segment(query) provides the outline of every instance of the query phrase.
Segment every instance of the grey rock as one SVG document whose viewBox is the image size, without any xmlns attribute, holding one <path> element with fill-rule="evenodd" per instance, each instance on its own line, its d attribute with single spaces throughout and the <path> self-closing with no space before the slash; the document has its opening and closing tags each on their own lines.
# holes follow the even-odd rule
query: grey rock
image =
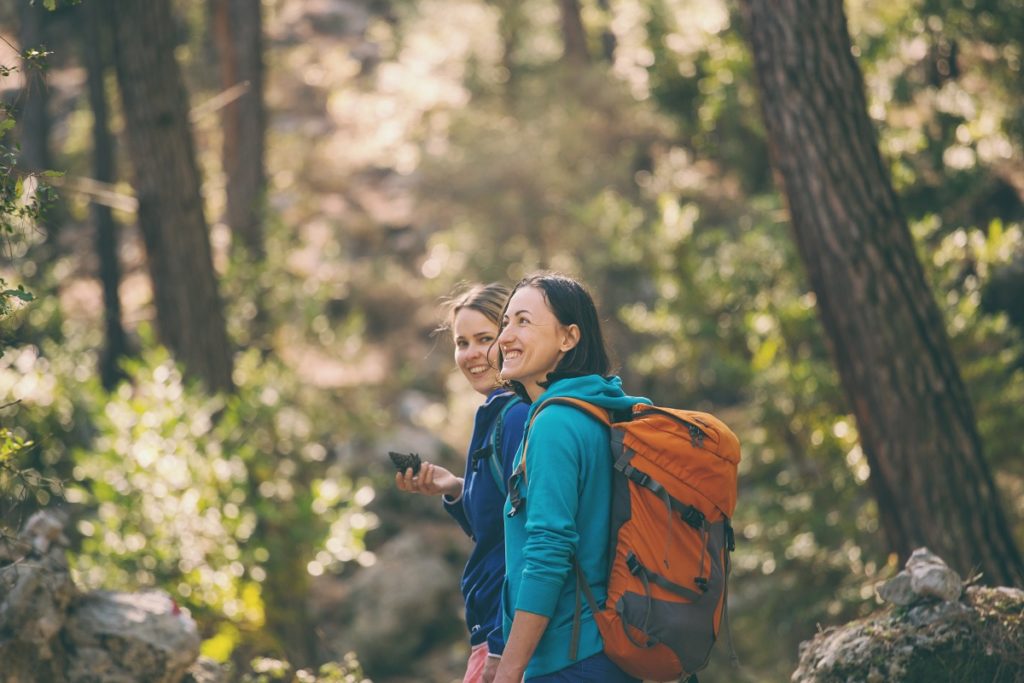
<svg viewBox="0 0 1024 683">
<path fill-rule="evenodd" d="M 905 570 L 898 573 L 896 576 L 882 584 L 877 590 L 878 595 L 885 601 L 900 606 L 910 605 L 917 597 L 912 588 L 911 579 L 910 574 Z"/>
<path fill-rule="evenodd" d="M 905 618 L 909 624 L 919 627 L 941 621 L 947 621 L 966 614 L 969 610 L 966 606 L 958 602 L 944 601 L 929 601 L 914 605 L 908 609 Z"/>
<path fill-rule="evenodd" d="M 40 510 L 33 514 L 26 523 L 20 536 L 22 540 L 30 544 L 33 550 L 40 555 L 45 554 L 53 544 L 63 548 L 68 547 L 69 542 L 63 531 L 67 520 L 63 515 L 49 510 Z"/>
<path fill-rule="evenodd" d="M 228 683 L 231 679 L 231 670 L 226 666 L 222 665 L 215 661 L 205 657 L 200 657 L 187 671 L 181 683 Z"/>
<path fill-rule="evenodd" d="M 41 680 L 54 681 L 63 680 L 63 647 L 58 636 L 65 624 L 67 609 L 77 594 L 70 574 L 63 544 L 67 542 L 61 531 L 63 521 L 56 515 L 44 512 L 32 516 L 17 541 L 6 540 L 0 566 L 0 634 L 5 634 L 0 645 L 0 682 Z"/>
<path fill-rule="evenodd" d="M 69 665 L 68 680 L 74 683 L 116 683 L 145 680 L 154 683 L 178 683 L 198 657 L 200 642 L 195 622 L 178 608 L 167 594 L 161 591 L 151 591 L 143 593 L 122 593 L 99 591 L 86 595 L 74 605 L 68 619 L 64 637 L 76 655 Z"/>
<path fill-rule="evenodd" d="M 838 683 L 876 681 L 907 683 L 948 679 L 936 677 L 936 662 L 957 675 L 957 681 L 1024 682 L 1024 645 L 1019 636 L 1019 618 L 1024 609 L 1024 591 L 1004 588 L 970 587 L 961 601 L 921 600 L 904 609 L 891 609 L 845 625 L 828 628 L 799 646 L 799 666 L 790 679 L 795 683 Z"/>
<path fill-rule="evenodd" d="M 953 601 L 959 599 L 963 589 L 963 583 L 961 578 L 955 571 L 948 567 L 944 561 L 926 548 L 918 548 L 912 554 L 906 565 L 911 578 L 911 587 L 915 594 L 922 597 L 933 597 L 945 601 Z"/>
<path fill-rule="evenodd" d="M 959 575 L 946 565 L 944 561 L 926 548 L 917 548 L 906 563 L 906 568 L 877 589 L 878 595 L 885 601 L 898 606 L 907 606 L 926 598 L 932 598 L 948 602 L 958 600 L 962 592 L 963 583 Z"/>
<path fill-rule="evenodd" d="M 374 677 L 390 671 L 400 670 L 413 660 L 423 643 L 423 639 L 464 630 L 460 622 L 461 597 L 458 590 L 458 569 L 442 560 L 444 547 L 452 545 L 453 531 L 448 524 L 440 529 L 424 523 L 419 528 L 402 532 L 379 549 L 374 565 L 360 570 L 344 587 L 337 587 L 331 600 L 338 607 L 333 614 L 334 624 L 324 624 L 327 641 L 327 658 L 340 660 L 347 652 L 356 651 L 368 674 Z M 317 587 L 317 593 L 326 596 L 328 586 Z"/>
</svg>

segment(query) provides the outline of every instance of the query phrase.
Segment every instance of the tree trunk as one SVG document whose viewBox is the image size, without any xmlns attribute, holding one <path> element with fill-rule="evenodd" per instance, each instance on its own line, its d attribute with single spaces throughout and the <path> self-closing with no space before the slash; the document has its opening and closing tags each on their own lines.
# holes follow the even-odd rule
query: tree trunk
<svg viewBox="0 0 1024 683">
<path fill-rule="evenodd" d="M 617 41 L 611 26 L 613 15 L 609 0 L 597 0 L 597 4 L 603 15 L 605 24 L 601 36 L 602 55 L 608 63 L 614 64 L 615 58 L 615 51 L 617 47 Z"/>
<path fill-rule="evenodd" d="M 221 84 L 224 90 L 242 84 L 247 88 L 244 94 L 222 109 L 223 144 L 222 162 L 227 184 L 226 220 L 238 245 L 244 248 L 251 260 L 261 260 L 264 254 L 262 211 L 265 188 L 264 148 L 265 114 L 263 99 L 262 26 L 260 0 L 213 0 L 213 31 L 220 64 Z"/>
<path fill-rule="evenodd" d="M 19 123 L 20 135 L 18 136 L 20 147 L 19 161 L 27 169 L 33 171 L 42 171 L 52 168 L 52 160 L 48 145 L 48 135 L 50 127 L 47 86 L 43 72 L 26 62 L 22 67 L 22 74 L 25 84 L 22 99 Z M 27 2 L 18 2 L 20 24 L 19 41 L 21 50 L 38 49 L 45 45 L 44 32 L 47 11 L 43 8 L 42 3 L 31 3 Z"/>
<path fill-rule="evenodd" d="M 561 27 L 564 44 L 563 60 L 572 64 L 584 64 L 589 63 L 590 59 L 587 43 L 586 34 L 581 14 L 580 0 L 559 0 L 561 20 Z"/>
<path fill-rule="evenodd" d="M 952 355 L 944 323 L 915 252 L 915 246 L 886 171 L 867 111 L 863 78 L 853 57 L 841 0 L 743 0 L 773 162 L 788 202 L 794 232 L 845 392 L 857 421 L 862 446 L 872 470 L 870 479 L 888 544 L 905 559 L 916 546 L 926 545 L 965 575 L 980 569 L 988 582 L 1011 585 L 1024 583 L 1024 569 L 983 454 L 972 406 Z"/>
<path fill-rule="evenodd" d="M 495 6 L 499 12 L 498 31 L 502 45 L 501 63 L 506 75 L 505 90 L 507 95 L 513 96 L 517 81 L 517 74 L 518 70 L 516 62 L 518 50 L 521 43 L 521 37 L 526 26 L 526 18 L 522 7 L 521 0 L 490 0 L 491 4 Z"/>
<path fill-rule="evenodd" d="M 187 375 L 202 380 L 213 391 L 232 390 L 232 361 L 210 248 L 188 115 L 188 98 L 174 54 L 175 23 L 168 0 L 113 0 L 115 42 L 114 58 L 123 104 L 128 151 L 134 167 L 133 180 L 139 206 L 138 218 L 145 242 L 153 286 L 157 323 L 161 338 L 184 365 Z"/>
<path fill-rule="evenodd" d="M 21 68 L 25 86 L 21 96 L 21 108 L 18 118 L 19 165 L 31 172 L 39 172 L 52 169 L 54 165 L 49 145 L 51 122 L 48 109 L 49 99 L 45 73 L 37 66 L 24 62 Z M 20 50 L 39 49 L 46 46 L 45 29 L 49 12 L 39 3 L 26 2 L 18 2 Z M 44 263 L 52 263 L 57 254 L 57 240 L 61 217 L 59 204 L 49 204 L 39 222 L 40 227 L 45 231 L 46 242 L 37 258 Z"/>
<path fill-rule="evenodd" d="M 87 72 L 88 95 L 93 114 L 93 178 L 110 185 L 116 181 L 114 141 L 109 128 L 109 111 L 105 86 L 105 77 L 111 58 L 111 37 L 107 29 L 109 19 L 102 4 L 90 1 L 79 8 L 84 26 L 81 37 L 83 59 Z M 123 376 L 118 360 L 128 354 L 128 341 L 121 319 L 121 304 L 118 291 L 121 278 L 121 271 L 118 255 L 118 229 L 109 206 L 93 201 L 90 208 L 96 232 L 96 248 L 99 261 L 99 275 L 103 291 L 105 334 L 105 346 L 99 362 L 101 380 L 105 388 L 112 389 Z"/>
</svg>

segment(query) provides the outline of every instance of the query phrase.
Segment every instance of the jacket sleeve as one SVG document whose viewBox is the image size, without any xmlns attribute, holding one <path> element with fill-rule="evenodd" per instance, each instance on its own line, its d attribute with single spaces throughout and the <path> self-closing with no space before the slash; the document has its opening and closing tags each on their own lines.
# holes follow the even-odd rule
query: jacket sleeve
<svg viewBox="0 0 1024 683">
<path fill-rule="evenodd" d="M 503 633 L 501 609 L 496 611 L 496 623 L 489 633 L 487 639 L 488 650 L 489 654 L 502 656 L 505 644 L 505 639 Z"/>
<path fill-rule="evenodd" d="M 449 499 L 445 494 L 442 497 L 443 506 L 445 510 L 460 526 L 469 537 L 473 539 L 473 533 L 465 509 L 464 504 L 466 485 L 471 472 L 468 467 L 463 484 L 463 492 L 457 499 L 453 500 Z"/>
<path fill-rule="evenodd" d="M 592 436 L 589 432 L 600 427 L 580 418 L 573 407 L 555 405 L 547 408 L 535 419 L 530 431 L 526 470 L 526 504 L 527 508 L 526 539 L 522 552 L 524 561 L 520 588 L 515 609 L 552 617 L 564 585 L 571 571 L 571 557 L 575 554 L 579 539 L 575 516 L 579 508 L 582 462 Z"/>
</svg>

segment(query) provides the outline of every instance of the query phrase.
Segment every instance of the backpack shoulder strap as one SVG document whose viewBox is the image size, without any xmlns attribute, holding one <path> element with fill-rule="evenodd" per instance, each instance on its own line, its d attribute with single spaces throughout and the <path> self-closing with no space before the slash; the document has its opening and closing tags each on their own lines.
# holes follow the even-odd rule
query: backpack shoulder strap
<svg viewBox="0 0 1024 683">
<path fill-rule="evenodd" d="M 543 409 L 550 404 L 558 404 L 569 405 L 590 415 L 606 425 L 610 425 L 612 421 L 608 411 L 594 404 L 581 399 L 557 396 L 547 399 L 534 410 L 524 436 L 523 453 L 520 466 L 525 479 L 529 428 Z"/>
<path fill-rule="evenodd" d="M 488 462 L 492 477 L 499 490 L 503 495 L 507 495 L 507 485 L 505 481 L 501 457 L 503 426 L 505 418 L 509 410 L 520 402 L 519 397 L 512 397 L 502 408 L 491 431 L 491 447 Z"/>
</svg>

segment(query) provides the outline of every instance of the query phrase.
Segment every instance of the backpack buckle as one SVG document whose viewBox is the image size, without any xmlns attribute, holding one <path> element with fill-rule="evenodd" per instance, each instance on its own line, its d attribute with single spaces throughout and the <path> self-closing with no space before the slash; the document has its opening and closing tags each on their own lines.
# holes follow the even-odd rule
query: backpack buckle
<svg viewBox="0 0 1024 683">
<path fill-rule="evenodd" d="M 646 487 L 651 480 L 649 475 L 637 469 L 631 465 L 626 465 L 622 471 L 628 478 L 641 486 Z"/>
<path fill-rule="evenodd" d="M 632 575 L 637 575 L 643 568 L 636 556 L 631 551 L 625 558 L 626 565 Z"/>
<path fill-rule="evenodd" d="M 698 588 L 703 592 L 708 592 L 708 578 L 704 577 L 695 577 L 694 581 Z"/>
<path fill-rule="evenodd" d="M 725 526 L 726 540 L 726 546 L 729 552 L 734 552 L 736 547 L 735 544 L 735 536 L 734 531 L 731 525 L 727 522 Z"/>
<path fill-rule="evenodd" d="M 696 529 L 702 529 L 705 524 L 705 516 L 699 510 L 692 506 L 688 506 L 685 512 L 681 513 L 682 518 L 687 524 Z"/>
</svg>

